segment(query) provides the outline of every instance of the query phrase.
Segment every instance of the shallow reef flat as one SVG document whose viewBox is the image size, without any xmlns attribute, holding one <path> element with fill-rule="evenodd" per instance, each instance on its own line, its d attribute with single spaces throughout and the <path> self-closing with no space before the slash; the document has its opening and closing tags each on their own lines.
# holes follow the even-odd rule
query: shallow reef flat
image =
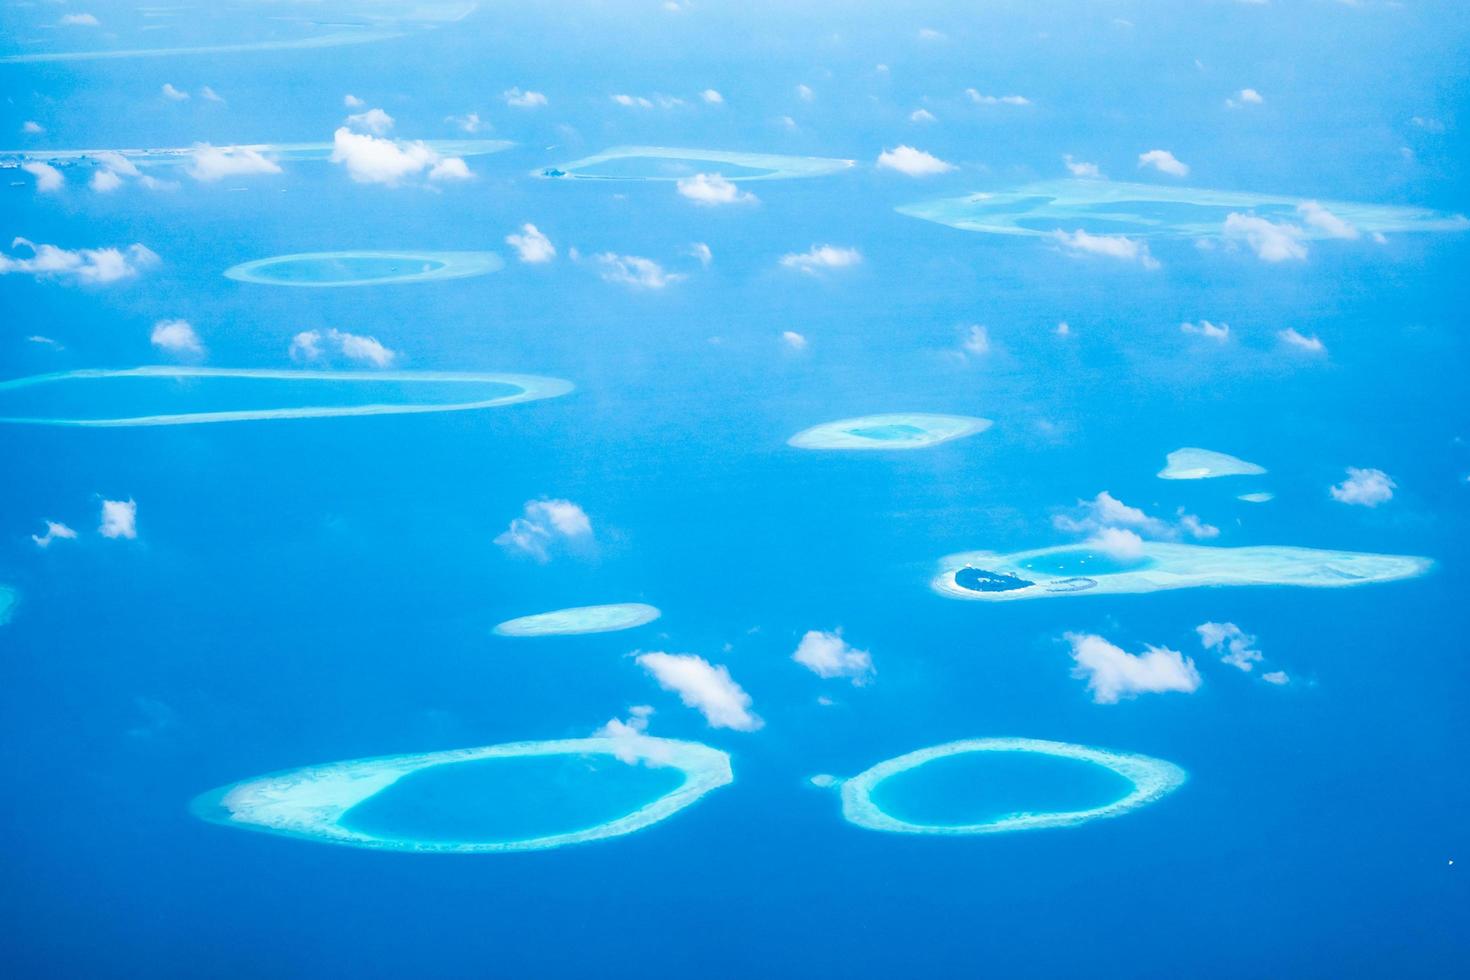
<svg viewBox="0 0 1470 980">
<path fill-rule="evenodd" d="M 1215 547 L 1168 542 L 1144 541 L 1140 554 L 1118 557 L 1085 545 L 1072 544 L 1009 554 L 970 552 L 945 557 L 931 586 L 939 595 L 960 599 L 1000 601 L 1086 594 L 1142 593 L 1203 586 L 1271 586 L 1344 587 L 1408 579 L 1425 574 L 1434 564 L 1429 558 L 1277 546 Z"/>
<path fill-rule="evenodd" d="M 1249 213 L 1259 217 L 1296 224 L 1308 198 L 1100 180 L 1056 180 L 1028 184 L 1018 187 L 898 206 L 897 212 L 962 230 L 1005 235 L 1044 236 L 1081 230 L 1094 234 L 1158 235 L 1197 238 L 1221 237 L 1227 217 L 1233 213 Z M 1337 201 L 1318 201 L 1319 205 L 1363 233 L 1450 231 L 1470 229 L 1467 218 L 1420 208 Z M 1299 225 L 1301 238 L 1331 237 L 1326 230 L 1305 221 Z"/>
<path fill-rule="evenodd" d="M 1245 502 L 1256 504 L 1269 502 L 1275 498 L 1274 493 L 1262 491 L 1251 492 L 1238 495 L 1236 499 Z"/>
<path fill-rule="evenodd" d="M 651 146 L 617 146 L 588 157 L 533 172 L 534 176 L 562 179 L 587 180 L 629 180 L 672 181 L 703 173 L 717 174 L 731 181 L 746 181 L 817 177 L 847 170 L 855 165 L 855 161 L 835 158 L 805 157 L 718 150 Z"/>
<path fill-rule="evenodd" d="M 14 589 L 0 584 L 0 625 L 4 625 L 9 622 L 18 598 L 18 593 Z"/>
<path fill-rule="evenodd" d="M 983 432 L 992 425 L 990 420 L 976 417 L 919 413 L 897 413 L 863 416 L 838 420 L 811 427 L 791 437 L 787 443 L 796 448 L 816 450 L 905 450 L 920 449 Z"/>
<path fill-rule="evenodd" d="M 1181 480 L 1194 480 L 1243 475 L 1260 475 L 1268 472 L 1265 468 L 1230 455 L 1200 448 L 1186 447 L 1167 454 L 1165 467 L 1157 475 L 1160 479 Z"/>
<path fill-rule="evenodd" d="M 239 264 L 225 270 L 226 278 L 248 283 L 289 287 L 332 288 L 427 282 L 481 276 L 500 270 L 505 263 L 496 253 L 467 251 L 344 251 L 340 252 L 304 253 L 270 257 Z"/>
<path fill-rule="evenodd" d="M 632 740 L 600 737 L 518 743 L 329 763 L 272 774 L 222 787 L 196 798 L 191 808 L 195 815 L 213 823 L 321 842 L 381 850 L 448 853 L 498 853 L 541 850 L 606 839 L 643 830 L 690 806 L 707 793 L 734 781 L 727 753 L 698 743 L 640 736 Z M 352 811 L 415 773 L 494 760 L 532 760 L 555 756 L 624 759 L 616 764 L 632 767 L 642 762 L 683 775 L 672 789 L 624 813 L 591 826 L 511 839 L 452 839 L 391 834 L 354 827 Z M 466 796 L 464 808 L 494 809 L 497 800 Z M 639 757 L 626 762 L 630 750 Z"/>
<path fill-rule="evenodd" d="M 480 410 L 563 395 L 573 390 L 573 383 L 557 378 L 518 374 L 412 371 L 365 372 L 211 368 L 176 366 L 150 366 L 119 370 L 91 369 L 40 375 L 0 382 L 0 405 L 6 405 L 7 415 L 0 415 L 0 423 L 45 425 L 69 427 L 122 427 L 410 414 Z M 38 409 L 48 407 L 39 397 L 48 386 L 70 383 L 92 384 L 123 381 L 146 382 L 267 383 L 285 382 L 297 385 L 329 384 L 335 389 L 363 386 L 366 391 L 386 385 L 404 388 L 432 385 L 436 391 L 459 386 L 481 386 L 477 397 L 462 401 L 380 402 L 212 410 L 208 408 L 163 413 L 59 416 L 47 414 L 19 414 L 9 405 L 15 396 L 37 395 Z M 187 398 L 194 389 L 186 388 L 181 392 L 171 387 L 170 396 Z M 104 390 L 98 394 L 98 402 L 119 395 Z M 96 404 L 87 400 L 85 407 L 93 410 Z"/>
<path fill-rule="evenodd" d="M 154 148 L 30 149 L 0 150 L 0 169 L 15 169 L 28 162 L 42 162 L 64 169 L 68 167 L 109 167 L 109 156 L 120 156 L 139 167 L 183 167 L 191 164 L 199 146 Z M 211 144 L 212 149 L 228 153 L 257 153 L 279 163 L 325 161 L 331 157 L 335 146 L 330 141 L 300 143 Z M 501 152 L 515 145 L 512 141 L 479 139 L 431 139 L 418 141 L 441 156 L 474 157 Z"/>
<path fill-rule="evenodd" d="M 516 618 L 501 623 L 494 628 L 495 633 L 502 636 L 525 637 L 590 634 L 625 630 L 644 625 L 659 618 L 662 611 L 651 605 L 636 603 L 624 603 L 574 607 Z"/>
<path fill-rule="evenodd" d="M 816 776 L 814 785 L 840 787 L 844 819 L 857 826 L 882 832 L 960 836 L 1067 827 L 1121 815 L 1162 798 L 1186 782 L 1187 772 L 1171 763 L 1144 755 L 1113 752 L 1069 743 L 1021 738 L 985 738 L 958 741 L 918 750 L 884 761 L 845 781 Z M 1107 804 L 1077 810 L 1046 812 L 1014 812 L 976 823 L 916 823 L 896 817 L 874 802 L 874 794 L 887 779 L 941 759 L 975 753 L 1021 753 L 1077 761 L 1101 767 L 1123 778 L 1132 786 L 1127 794 Z"/>
</svg>

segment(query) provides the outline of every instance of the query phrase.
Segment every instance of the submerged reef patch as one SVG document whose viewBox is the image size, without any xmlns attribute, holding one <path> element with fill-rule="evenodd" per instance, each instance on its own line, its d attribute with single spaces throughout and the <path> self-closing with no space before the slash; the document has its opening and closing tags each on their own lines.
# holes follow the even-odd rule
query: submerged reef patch
<svg viewBox="0 0 1470 980">
<path fill-rule="evenodd" d="M 838 420 L 811 427 L 791 437 L 787 443 L 795 448 L 822 450 L 903 450 L 924 448 L 985 431 L 993 424 L 987 419 L 963 416 L 917 413 L 902 413 L 865 416 Z"/>
<path fill-rule="evenodd" d="M 0 627 L 8 623 L 12 615 L 17 599 L 17 594 L 15 590 L 0 584 Z"/>
<path fill-rule="evenodd" d="M 703 149 L 648 146 L 618 146 L 579 160 L 535 171 L 533 175 L 548 178 L 586 180 L 626 180 L 671 181 L 687 178 L 699 173 L 718 174 L 729 181 L 744 181 L 815 177 L 842 171 L 854 167 L 855 161 L 835 158 L 805 157 Z"/>
<path fill-rule="evenodd" d="M 1265 468 L 1230 455 L 1200 448 L 1187 447 L 1170 452 L 1166 458 L 1166 466 L 1156 475 L 1160 478 L 1174 480 L 1194 480 L 1243 475 L 1260 475 L 1267 472 Z"/>
<path fill-rule="evenodd" d="M 70 167 L 93 167 L 107 169 L 115 167 L 112 157 L 121 157 L 139 168 L 162 167 L 186 167 L 192 163 L 200 146 L 184 147 L 55 150 L 37 149 L 0 150 L 0 169 L 15 169 L 26 163 L 42 162 L 63 169 Z M 335 144 L 330 142 L 295 143 L 217 144 L 210 148 L 223 152 L 260 154 L 277 163 L 325 161 L 331 157 Z M 479 139 L 430 139 L 418 141 L 442 157 L 473 157 L 501 152 L 515 145 L 512 141 Z"/>
<path fill-rule="evenodd" d="M 117 370 L 79 370 L 0 381 L 0 423 L 85 427 L 120 427 L 428 413 L 486 409 L 567 394 L 575 386 L 562 379 L 529 375 L 491 373 L 394 371 L 371 372 L 209 368 L 176 366 L 151 366 Z M 403 401 L 314 405 L 295 407 L 202 408 L 169 412 L 95 414 L 95 403 L 89 401 L 82 409 L 66 415 L 34 411 L 22 415 L 9 406 L 14 394 L 34 396 L 40 409 L 56 409 L 43 401 L 48 387 L 68 382 L 99 383 L 174 382 L 164 394 L 175 400 L 205 400 L 202 391 L 190 385 L 229 383 L 232 397 L 239 397 L 239 385 L 286 383 L 362 389 L 370 393 L 386 386 L 392 388 Z M 479 386 L 469 400 L 411 401 L 398 389 L 411 388 L 444 392 L 463 386 Z M 103 397 L 123 398 L 135 392 L 109 391 Z M 302 397 L 293 387 L 291 396 Z"/>
<path fill-rule="evenodd" d="M 618 631 L 642 626 L 659 618 L 662 611 L 651 605 L 636 603 L 621 603 L 569 608 L 521 617 L 502 622 L 493 629 L 495 633 L 502 636 L 525 637 L 560 635 L 576 635 Z"/>
<path fill-rule="evenodd" d="M 708 792 L 733 782 L 728 753 L 701 744 L 639 735 L 637 739 L 603 737 L 529 742 L 329 763 L 272 774 L 222 787 L 194 799 L 191 809 L 197 817 L 223 825 L 322 842 L 380 850 L 451 853 L 499 853 L 547 849 L 605 839 L 645 829 L 691 805 Z M 625 813 L 590 826 L 528 836 L 490 839 L 400 835 L 387 832 L 382 815 L 375 812 L 355 825 L 352 811 L 417 772 L 493 760 L 526 760 L 552 756 L 613 758 L 623 765 L 665 766 L 682 774 L 682 780 L 667 792 Z M 494 809 L 495 799 L 465 798 L 464 808 Z"/>
<path fill-rule="evenodd" d="M 504 262 L 496 253 L 464 251 L 344 251 L 285 255 L 256 260 L 236 265 L 224 271 L 226 277 L 243 282 L 268 285 L 321 288 L 393 284 L 465 278 L 488 274 L 502 269 Z"/>
<path fill-rule="evenodd" d="M 1223 235 L 1226 218 L 1234 212 L 1297 224 L 1302 238 L 1334 237 L 1328 230 L 1302 220 L 1297 209 L 1309 203 L 1306 198 L 1161 185 L 1081 179 L 1044 181 L 1013 188 L 898 206 L 899 213 L 959 229 L 993 234 L 1045 236 L 1082 230 L 1092 234 L 1215 238 Z M 1466 218 L 1421 208 L 1321 200 L 1318 205 L 1363 233 L 1467 230 L 1470 225 Z"/>
<path fill-rule="evenodd" d="M 1273 500 L 1275 495 L 1270 492 L 1251 492 L 1238 495 L 1236 499 L 1250 503 L 1264 503 Z"/>
<path fill-rule="evenodd" d="M 1183 784 L 1188 777 L 1185 771 L 1172 763 L 1142 755 L 1115 752 L 1062 742 L 1020 738 L 989 738 L 958 741 L 914 751 L 885 761 L 849 779 L 832 783 L 840 787 L 844 819 L 857 826 L 883 832 L 960 836 L 1067 827 L 1099 819 L 1114 817 L 1158 800 Z M 1023 753 L 1084 762 L 1107 769 L 1129 782 L 1131 791 L 1108 804 L 1076 810 L 1048 812 L 1013 812 L 980 822 L 956 824 L 912 822 L 896 817 L 874 802 L 874 792 L 889 778 L 941 759 L 973 753 Z"/>
<path fill-rule="evenodd" d="M 1341 587 L 1409 579 L 1426 573 L 1434 564 L 1429 558 L 1279 546 L 1217 547 L 1169 542 L 1143 541 L 1141 553 L 1124 559 L 1074 544 L 1006 554 L 970 551 L 941 559 L 940 571 L 930 584 L 941 595 L 952 598 L 994 601 L 1035 598 L 1084 592 L 1095 594 L 1141 593 L 1202 586 L 1274 586 Z"/>
</svg>

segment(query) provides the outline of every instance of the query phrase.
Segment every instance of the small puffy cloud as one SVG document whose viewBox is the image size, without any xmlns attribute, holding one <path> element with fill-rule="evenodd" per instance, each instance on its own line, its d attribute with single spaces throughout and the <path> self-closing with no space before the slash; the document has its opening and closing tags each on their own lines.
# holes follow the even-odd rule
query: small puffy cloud
<svg viewBox="0 0 1470 980">
<path fill-rule="evenodd" d="M 361 108 L 366 104 L 364 100 L 350 93 L 343 96 L 343 104 L 345 108 Z"/>
<path fill-rule="evenodd" d="M 461 180 L 472 180 L 474 176 L 464 159 L 457 157 L 442 158 L 430 168 L 427 176 L 430 181 Z"/>
<path fill-rule="evenodd" d="M 804 84 L 798 84 L 795 90 L 798 97 L 803 101 L 811 102 L 815 97 L 814 90 Z"/>
<path fill-rule="evenodd" d="M 420 141 L 400 141 L 355 133 L 345 125 L 335 131 L 331 161 L 345 165 L 350 177 L 356 182 L 396 185 L 408 177 L 426 173 L 431 180 L 468 178 L 472 175 L 462 159 L 442 157 Z"/>
<path fill-rule="evenodd" d="M 590 517 L 576 504 L 566 499 L 541 499 L 526 502 L 522 516 L 512 519 L 507 529 L 493 540 L 508 552 L 527 555 L 541 562 L 548 561 L 554 549 L 564 545 L 582 545 L 591 541 L 593 533 Z"/>
<path fill-rule="evenodd" d="M 1251 672 L 1257 664 L 1264 660 L 1262 652 L 1256 648 L 1257 638 L 1245 632 L 1234 623 L 1207 622 L 1195 627 L 1204 649 L 1219 652 L 1221 661 L 1245 672 Z"/>
<path fill-rule="evenodd" d="M 476 133 L 487 127 L 486 123 L 482 121 L 478 113 L 472 112 L 462 116 L 452 116 L 446 117 L 446 121 L 454 124 L 463 132 L 470 134 Z"/>
<path fill-rule="evenodd" d="M 734 680 L 725 666 L 712 664 L 697 655 L 651 652 L 637 655 L 636 660 L 658 683 L 663 689 L 677 694 L 685 705 L 701 712 L 711 727 L 753 732 L 763 726 L 763 721 L 750 711 L 752 699 Z"/>
<path fill-rule="evenodd" d="M 1287 685 L 1290 681 L 1289 675 L 1283 671 L 1278 670 L 1265 673 L 1262 676 L 1262 680 L 1277 686 Z"/>
<path fill-rule="evenodd" d="M 521 262 L 535 264 L 549 262 L 556 256 L 556 249 L 548 237 L 533 224 L 527 222 L 521 226 L 520 232 L 507 235 L 504 241 L 516 249 Z"/>
<path fill-rule="evenodd" d="M 1023 96 L 1013 94 L 999 96 L 984 94 L 974 88 L 967 88 L 965 93 L 972 103 L 980 105 L 993 105 L 1026 106 L 1031 104 L 1030 100 Z"/>
<path fill-rule="evenodd" d="M 1123 560 L 1139 558 L 1143 555 L 1144 545 L 1142 537 L 1136 532 L 1126 528 L 1112 527 L 1102 527 L 1087 541 L 1088 545 L 1111 557 Z"/>
<path fill-rule="evenodd" d="M 1325 353 L 1326 347 L 1323 341 L 1315 335 L 1309 336 L 1305 335 L 1293 328 L 1287 328 L 1278 332 L 1277 336 L 1282 342 L 1291 347 L 1313 354 Z"/>
<path fill-rule="evenodd" d="M 395 121 L 390 115 L 380 108 L 375 107 L 360 113 L 351 114 L 346 117 L 346 124 L 358 130 L 364 130 L 379 135 L 385 134 L 393 128 Z"/>
<path fill-rule="evenodd" d="M 779 260 L 782 267 L 799 270 L 810 275 L 822 270 L 852 267 L 862 262 L 861 252 L 854 248 L 845 248 L 825 244 L 812 246 L 808 251 L 801 253 L 788 253 Z"/>
<path fill-rule="evenodd" d="M 1243 88 L 1232 97 L 1226 99 L 1226 106 L 1230 108 L 1238 108 L 1249 105 L 1260 105 L 1265 101 L 1257 90 L 1250 88 Z"/>
<path fill-rule="evenodd" d="M 317 330 L 298 332 L 293 338 L 289 350 L 289 356 L 294 361 L 311 361 L 321 357 L 323 352 L 321 348 L 322 334 Z"/>
<path fill-rule="evenodd" d="M 1071 646 L 1074 661 L 1073 676 L 1086 681 L 1095 703 L 1112 705 L 1122 699 L 1131 699 L 1142 693 L 1193 692 L 1201 685 L 1201 679 L 1192 659 L 1177 651 L 1163 647 L 1147 646 L 1143 654 L 1130 654 L 1098 635 L 1068 632 L 1064 637 Z"/>
<path fill-rule="evenodd" d="M 676 185 L 678 193 L 687 199 L 704 206 L 755 203 L 758 197 L 751 193 L 741 191 L 735 183 L 718 174 L 701 174 L 679 179 Z"/>
<path fill-rule="evenodd" d="M 125 501 L 103 500 L 101 511 L 101 520 L 98 530 L 101 535 L 110 539 L 136 539 L 136 503 L 131 498 Z"/>
<path fill-rule="evenodd" d="M 1103 176 L 1098 165 L 1095 163 L 1077 160 L 1070 154 L 1066 154 L 1063 158 L 1065 166 L 1074 177 L 1088 179 L 1099 179 Z"/>
<path fill-rule="evenodd" d="M 61 26 L 96 27 L 100 26 L 100 22 L 95 15 L 88 13 L 64 14 L 57 23 Z"/>
<path fill-rule="evenodd" d="M 35 178 L 37 191 L 41 193 L 49 193 L 54 192 L 62 188 L 64 184 L 64 178 L 60 170 L 49 164 L 39 161 L 29 161 L 21 165 L 21 169 Z"/>
<path fill-rule="evenodd" d="M 788 330 L 781 333 L 781 341 L 784 346 L 794 351 L 804 351 L 808 346 L 808 341 L 806 337 L 798 332 Z"/>
<path fill-rule="evenodd" d="M 199 94 L 204 100 L 219 103 L 224 103 L 225 99 L 218 94 L 211 86 L 206 85 L 202 87 Z"/>
<path fill-rule="evenodd" d="M 968 327 L 961 344 L 963 350 L 970 355 L 983 356 L 989 353 L 991 349 L 991 344 L 988 330 L 984 325 L 975 324 Z"/>
<path fill-rule="evenodd" d="M 811 630 L 804 634 L 792 656 L 792 660 L 823 678 L 848 677 L 855 686 L 865 686 L 876 674 L 869 651 L 855 648 L 844 640 L 840 629 L 831 632 Z"/>
<path fill-rule="evenodd" d="M 76 539 L 78 535 L 75 530 L 63 523 L 47 520 L 45 533 L 39 535 L 35 534 L 31 535 L 33 542 L 40 548 L 48 548 L 54 540 L 69 540 Z"/>
<path fill-rule="evenodd" d="M 122 185 L 123 179 L 115 170 L 99 169 L 94 172 L 88 184 L 93 191 L 100 193 L 109 193 Z"/>
<path fill-rule="evenodd" d="M 1151 167 L 1163 173 L 1175 176 L 1186 176 L 1190 170 L 1189 166 L 1176 158 L 1169 150 L 1155 149 L 1139 154 L 1138 163 L 1139 168 Z"/>
<path fill-rule="evenodd" d="M 1347 477 L 1340 483 L 1329 488 L 1329 492 L 1332 498 L 1342 503 L 1373 508 L 1392 499 L 1397 483 L 1383 471 L 1378 469 L 1349 467 L 1347 471 Z"/>
<path fill-rule="evenodd" d="M 300 332 L 293 337 L 288 354 L 294 362 L 312 361 L 322 358 L 326 352 L 324 345 L 332 345 L 344 358 L 380 368 L 386 368 L 394 362 L 398 355 L 373 337 L 331 329 L 324 332 L 313 330 Z"/>
<path fill-rule="evenodd" d="M 1283 222 L 1275 223 L 1257 216 L 1231 212 L 1224 222 L 1224 233 L 1228 238 L 1244 240 L 1261 260 L 1271 262 L 1306 259 L 1308 251 L 1303 241 L 1304 231 L 1298 226 Z"/>
<path fill-rule="evenodd" d="M 150 335 L 150 342 L 156 347 L 173 354 L 201 355 L 205 350 L 192 325 L 185 319 L 166 319 L 155 322 Z"/>
<path fill-rule="evenodd" d="M 1093 535 L 1088 542 L 1102 549 L 1127 547 L 1132 540 L 1108 533 L 1117 529 L 1128 529 L 1152 538 L 1171 540 L 1186 536 L 1198 539 L 1218 537 L 1218 529 L 1181 510 L 1177 514 L 1178 520 L 1174 523 L 1150 515 L 1139 508 L 1128 505 L 1105 490 L 1090 500 L 1079 500 L 1072 513 L 1055 515 L 1053 526 L 1064 532 Z"/>
<path fill-rule="evenodd" d="M 1156 269 L 1161 266 L 1152 256 L 1146 242 L 1122 235 L 1094 235 L 1081 229 L 1069 233 L 1059 230 L 1052 233 L 1052 238 L 1069 253 L 1095 255 L 1137 263 L 1147 269 Z"/>
<path fill-rule="evenodd" d="M 615 718 L 611 719 L 593 734 L 597 737 L 607 738 L 613 742 L 613 755 L 621 761 L 630 765 L 641 763 L 651 766 L 665 765 L 671 761 L 671 750 L 664 744 L 646 734 L 649 718 L 655 711 L 650 705 L 636 705 L 629 708 L 629 717 L 625 720 Z"/>
<path fill-rule="evenodd" d="M 1361 237 L 1358 229 L 1349 222 L 1337 216 L 1315 201 L 1305 201 L 1296 208 L 1307 226 L 1330 238 L 1355 239 Z"/>
<path fill-rule="evenodd" d="M 106 284 L 137 275 L 140 270 L 159 262 L 158 256 L 140 243 L 122 249 L 114 247 L 70 250 L 47 244 L 37 245 L 26 239 L 17 237 L 12 243 L 12 248 L 26 248 L 33 254 L 27 257 L 0 254 L 0 275 L 15 273 L 29 274 L 39 278 L 68 278 L 85 284 Z"/>
<path fill-rule="evenodd" d="M 189 162 L 186 171 L 192 178 L 201 182 L 214 182 L 226 178 L 249 175 L 281 173 L 280 166 L 254 149 L 247 147 L 218 147 L 202 142 L 191 149 Z"/>
<path fill-rule="evenodd" d="M 706 243 L 701 242 L 697 242 L 690 245 L 688 252 L 699 261 L 702 267 L 708 268 L 712 261 L 712 252 L 710 248 Z"/>
<path fill-rule="evenodd" d="M 1180 325 L 1181 332 L 1190 335 L 1202 337 L 1224 343 L 1229 339 L 1230 331 L 1228 324 L 1222 323 L 1218 324 L 1203 319 L 1197 322 L 1185 322 Z"/>
<path fill-rule="evenodd" d="M 912 177 L 927 177 L 956 170 L 955 166 L 926 152 L 907 145 L 901 145 L 891 150 L 885 149 L 877 157 L 877 166 L 882 169 L 891 169 Z"/>
<path fill-rule="evenodd" d="M 547 97 L 542 93 L 534 91 L 523 91 L 516 86 L 502 92 L 502 98 L 508 106 L 522 109 L 545 107 L 548 102 Z"/>
<path fill-rule="evenodd" d="M 932 123 L 937 121 L 937 117 L 926 109 L 921 108 L 913 111 L 909 117 L 909 121 L 917 123 Z"/>
<path fill-rule="evenodd" d="M 711 88 L 704 90 L 701 94 L 702 99 L 705 103 L 716 105 L 723 104 L 725 100 L 720 92 Z"/>
<path fill-rule="evenodd" d="M 643 289 L 661 289 L 686 277 L 682 274 L 667 272 L 658 262 L 644 257 L 606 252 L 593 257 L 600 268 L 600 276 L 607 282 L 617 283 Z"/>
<path fill-rule="evenodd" d="M 22 133 L 28 135 L 38 135 L 45 132 L 44 127 L 34 120 L 29 120 L 24 122 L 21 128 Z"/>
<path fill-rule="evenodd" d="M 160 90 L 162 95 L 168 100 L 178 102 L 189 100 L 190 96 L 188 92 L 180 90 L 170 83 L 164 83 Z"/>
</svg>

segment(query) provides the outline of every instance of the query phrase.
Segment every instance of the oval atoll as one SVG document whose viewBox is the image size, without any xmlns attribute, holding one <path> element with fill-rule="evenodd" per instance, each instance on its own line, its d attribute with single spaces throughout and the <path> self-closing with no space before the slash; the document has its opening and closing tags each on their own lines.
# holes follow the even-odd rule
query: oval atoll
<svg viewBox="0 0 1470 980">
<path fill-rule="evenodd" d="M 815 177 L 846 170 L 856 165 L 854 160 L 816 157 L 804 157 L 705 149 L 650 146 L 617 146 L 585 158 L 535 171 L 534 176 L 559 179 L 671 181 L 684 179 L 701 173 L 716 174 L 730 181 L 747 181 Z"/>
<path fill-rule="evenodd" d="M 817 450 L 907 450 L 924 448 L 985 431 L 993 424 L 987 419 L 965 416 L 919 413 L 894 413 L 873 415 L 836 420 L 809 428 L 791 437 L 787 444 L 797 448 Z"/>
<path fill-rule="evenodd" d="M 396 371 L 370 372 L 208 368 L 179 366 L 152 366 L 118 370 L 92 369 L 33 376 L 0 382 L 0 423 L 87 427 L 120 427 L 451 412 L 494 408 L 526 401 L 556 397 L 570 392 L 574 386 L 562 379 L 530 375 L 468 372 Z M 304 398 L 319 399 L 316 404 L 285 407 L 269 403 Z M 108 411 L 98 411 L 99 402 L 108 405 Z M 100 392 L 90 386 L 105 384 Z"/>
<path fill-rule="evenodd" d="M 202 794 L 191 804 L 194 814 L 213 823 L 321 842 L 381 850 L 452 853 L 498 853 L 541 850 L 611 838 L 648 828 L 689 806 L 709 792 L 734 781 L 727 753 L 701 744 L 640 735 L 634 739 L 603 737 L 518 743 L 329 763 L 258 777 Z"/>
<path fill-rule="evenodd" d="M 1181 786 L 1188 778 L 1184 770 L 1171 763 L 1143 755 L 1113 752 L 1069 743 L 1021 738 L 987 738 L 958 741 L 914 751 L 885 761 L 847 780 L 815 777 L 814 785 L 840 787 L 844 817 L 852 824 L 868 829 L 896 833 L 943 835 L 976 835 L 1074 826 L 1094 820 L 1115 817 L 1156 801 Z M 1101 768 L 1126 781 L 1128 791 L 1110 802 L 1078 809 L 1046 811 L 1031 807 L 998 814 L 977 822 L 924 822 L 898 817 L 874 800 L 887 780 L 939 760 L 978 753 L 1020 754 L 1078 762 Z"/>
<path fill-rule="evenodd" d="M 496 253 L 469 251 L 340 251 L 283 255 L 241 263 L 226 270 L 224 276 L 241 282 L 279 286 L 325 288 L 414 283 L 482 276 L 503 268 L 503 260 Z"/>
<path fill-rule="evenodd" d="M 500 623 L 493 631 L 500 636 L 533 637 L 559 635 L 576 635 L 620 631 L 644 625 L 659 618 L 662 612 L 656 607 L 640 603 L 620 603 L 568 608 L 516 618 Z"/>
</svg>

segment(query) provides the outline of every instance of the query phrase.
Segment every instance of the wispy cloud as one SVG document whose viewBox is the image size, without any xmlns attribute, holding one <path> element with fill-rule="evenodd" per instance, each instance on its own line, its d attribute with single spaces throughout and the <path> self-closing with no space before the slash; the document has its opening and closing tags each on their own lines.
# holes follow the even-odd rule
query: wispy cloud
<svg viewBox="0 0 1470 980">
<path fill-rule="evenodd" d="M 856 249 L 823 244 L 812 246 L 808 251 L 801 253 L 789 253 L 781 257 L 780 266 L 810 274 L 825 270 L 851 267 L 862 263 L 862 254 Z"/>
<path fill-rule="evenodd" d="M 521 516 L 512 520 L 506 530 L 493 540 L 508 552 L 527 555 L 541 562 L 548 561 L 555 550 L 568 545 L 575 547 L 588 545 L 593 537 L 593 528 L 589 517 L 579 505 L 564 499 L 543 498 L 526 502 Z"/>
<path fill-rule="evenodd" d="M 599 267 L 601 277 L 606 281 L 630 286 L 639 289 L 660 289 L 686 278 L 683 274 L 667 272 L 658 262 L 644 257 L 606 252 L 592 257 Z"/>
<path fill-rule="evenodd" d="M 1156 269 L 1161 266 L 1152 256 L 1146 242 L 1122 235 L 1095 235 L 1079 229 L 1070 233 L 1058 230 L 1052 233 L 1053 240 L 1069 253 L 1080 255 L 1096 255 L 1136 263 L 1147 269 Z"/>
<path fill-rule="evenodd" d="M 140 270 L 158 263 L 158 256 L 140 243 L 123 248 L 112 247 L 69 250 L 48 244 L 36 244 L 19 236 L 12 243 L 12 249 L 23 248 L 32 252 L 29 257 L 0 255 L 0 275 L 16 273 L 27 274 L 40 278 L 67 279 L 90 285 L 106 284 L 136 276 Z"/>
<path fill-rule="evenodd" d="M 507 235 L 504 241 L 515 249 L 521 262 L 532 264 L 547 263 L 556 257 L 556 249 L 548 237 L 533 224 L 527 222 L 521 226 L 520 232 Z"/>
</svg>

